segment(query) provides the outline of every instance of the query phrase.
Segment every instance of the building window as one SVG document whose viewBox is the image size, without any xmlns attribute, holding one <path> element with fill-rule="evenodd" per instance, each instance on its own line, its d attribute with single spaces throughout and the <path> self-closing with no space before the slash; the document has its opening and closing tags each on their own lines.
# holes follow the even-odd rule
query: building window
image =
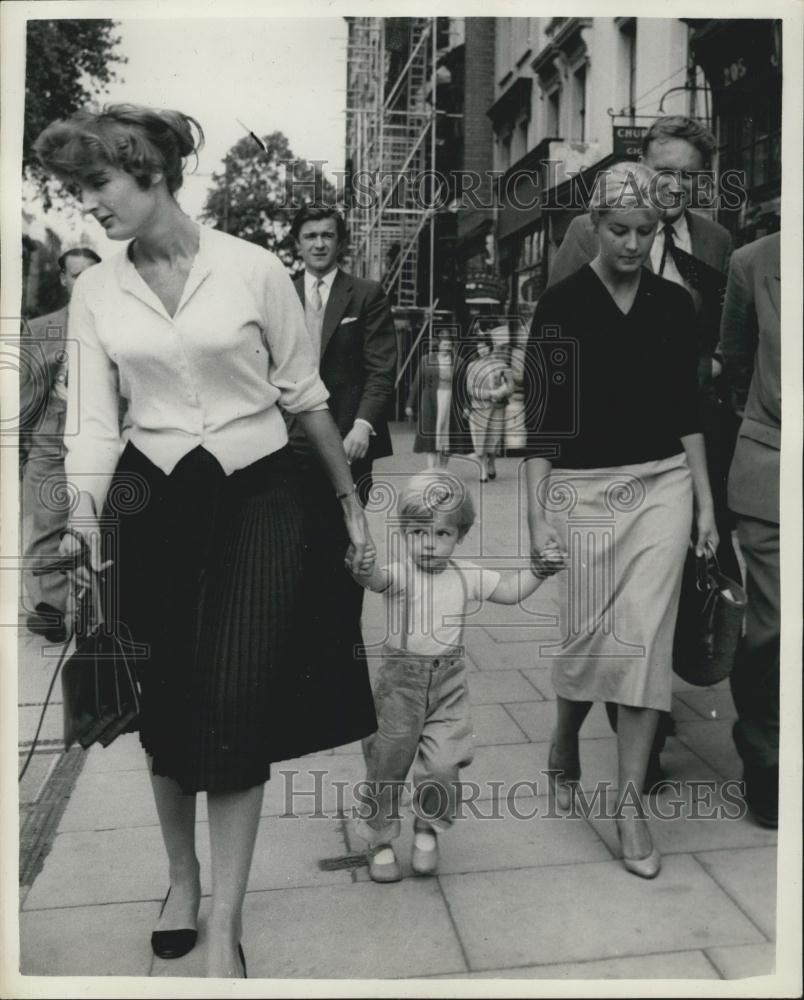
<svg viewBox="0 0 804 1000">
<path fill-rule="evenodd" d="M 528 135 L 529 117 L 526 116 L 518 121 L 514 131 L 511 153 L 512 163 L 518 162 L 528 151 Z"/>
<path fill-rule="evenodd" d="M 545 131 L 546 137 L 560 137 L 560 110 L 561 88 L 558 86 L 546 96 L 546 110 Z"/>
<path fill-rule="evenodd" d="M 586 88 L 587 68 L 585 63 L 573 73 L 573 119 L 569 138 L 583 142 L 586 140 Z"/>
</svg>

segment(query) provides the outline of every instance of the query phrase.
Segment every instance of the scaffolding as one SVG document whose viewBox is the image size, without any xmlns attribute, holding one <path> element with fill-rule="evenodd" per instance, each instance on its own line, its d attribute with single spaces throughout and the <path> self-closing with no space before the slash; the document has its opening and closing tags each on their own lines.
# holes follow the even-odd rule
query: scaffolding
<svg viewBox="0 0 804 1000">
<path fill-rule="evenodd" d="M 431 326 L 437 303 L 434 298 L 435 201 L 434 192 L 436 160 L 436 18 L 348 18 L 346 140 L 346 154 L 351 174 L 350 200 L 347 209 L 351 235 L 352 269 L 355 274 L 382 282 L 396 315 L 402 315 L 421 325 L 416 343 Z"/>
</svg>

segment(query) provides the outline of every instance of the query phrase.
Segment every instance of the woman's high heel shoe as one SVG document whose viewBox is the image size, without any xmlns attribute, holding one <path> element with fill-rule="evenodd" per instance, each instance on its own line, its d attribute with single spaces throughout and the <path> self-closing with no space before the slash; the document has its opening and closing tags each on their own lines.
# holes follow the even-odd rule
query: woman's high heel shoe
<svg viewBox="0 0 804 1000">
<path fill-rule="evenodd" d="M 655 878 L 661 870 L 661 856 L 657 848 L 653 845 L 649 854 L 640 858 L 633 858 L 626 855 L 623 847 L 622 838 L 619 825 L 617 825 L 617 832 L 622 854 L 623 863 L 626 870 L 642 878 L 649 879 Z"/>
<path fill-rule="evenodd" d="M 555 759 L 555 745 L 551 743 L 548 758 L 548 766 L 549 772 L 548 777 L 550 788 L 557 806 L 563 811 L 571 810 L 573 804 L 575 789 L 580 780 L 581 775 L 580 762 L 576 759 L 573 766 L 569 768 L 558 764 Z"/>
<path fill-rule="evenodd" d="M 246 979 L 248 978 L 247 973 L 246 961 L 244 953 L 242 946 L 242 943 L 238 943 L 238 954 L 243 967 L 243 978 Z"/>
<path fill-rule="evenodd" d="M 185 929 L 154 931 L 151 936 L 151 945 L 153 952 L 157 957 L 168 960 L 182 957 L 190 952 L 196 945 L 198 934 L 197 929 Z M 164 911 L 170 892 L 169 888 L 160 910 L 160 918 Z"/>
</svg>

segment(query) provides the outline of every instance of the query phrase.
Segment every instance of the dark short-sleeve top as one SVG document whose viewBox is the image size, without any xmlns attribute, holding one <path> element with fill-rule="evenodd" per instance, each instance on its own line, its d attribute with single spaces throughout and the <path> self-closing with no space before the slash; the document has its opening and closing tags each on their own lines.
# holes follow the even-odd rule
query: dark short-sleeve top
<svg viewBox="0 0 804 1000">
<path fill-rule="evenodd" d="M 606 468 L 658 460 L 682 452 L 681 437 L 700 431 L 698 410 L 696 321 L 693 303 L 688 291 L 642 268 L 637 294 L 629 312 L 624 315 L 594 270 L 588 264 L 543 293 L 535 313 L 526 352 L 525 375 L 527 445 L 521 454 L 547 457 L 556 468 Z"/>
</svg>

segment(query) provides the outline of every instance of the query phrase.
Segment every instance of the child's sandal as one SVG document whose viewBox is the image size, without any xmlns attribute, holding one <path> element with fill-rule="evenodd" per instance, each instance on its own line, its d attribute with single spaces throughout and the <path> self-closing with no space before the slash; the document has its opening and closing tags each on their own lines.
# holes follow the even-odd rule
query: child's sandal
<svg viewBox="0 0 804 1000">
<path fill-rule="evenodd" d="M 369 877 L 374 881 L 380 883 L 389 883 L 398 881 L 402 879 L 402 871 L 393 848 L 390 844 L 376 844 L 367 849 Z"/>
</svg>

